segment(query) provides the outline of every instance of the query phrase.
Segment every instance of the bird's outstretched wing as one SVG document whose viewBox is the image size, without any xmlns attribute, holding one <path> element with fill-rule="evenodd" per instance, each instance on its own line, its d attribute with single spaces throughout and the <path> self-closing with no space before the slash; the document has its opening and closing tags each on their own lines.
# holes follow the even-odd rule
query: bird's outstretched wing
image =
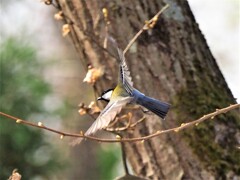
<svg viewBox="0 0 240 180">
<path fill-rule="evenodd" d="M 109 36 L 107 38 L 108 45 L 107 48 L 108 50 L 118 61 L 120 69 L 119 72 L 119 77 L 118 79 L 119 83 L 123 84 L 124 87 L 128 94 L 132 95 L 133 88 L 133 84 L 132 79 L 130 75 L 130 72 L 127 66 L 124 55 L 122 50 L 118 48 L 118 45 L 116 41 L 113 37 Z"/>
<path fill-rule="evenodd" d="M 108 126 L 111 121 L 114 120 L 114 119 L 119 112 L 121 111 L 122 107 L 126 105 L 127 103 L 131 102 L 132 98 L 133 97 L 122 97 L 122 98 L 117 100 L 111 101 L 108 104 L 103 110 L 95 121 L 87 131 L 86 131 L 85 135 L 89 135 L 93 134 L 97 131 L 102 129 Z M 71 145 L 73 145 L 73 146 L 78 144 L 81 142 L 83 138 L 77 138 L 72 141 Z"/>
<path fill-rule="evenodd" d="M 123 51 L 118 48 L 118 52 L 120 63 L 119 82 L 120 81 L 122 83 L 124 87 L 128 94 L 129 93 L 131 96 L 134 88 L 133 87 L 133 85 L 132 78 L 130 74 L 130 72 L 127 66 L 123 52 Z"/>
</svg>

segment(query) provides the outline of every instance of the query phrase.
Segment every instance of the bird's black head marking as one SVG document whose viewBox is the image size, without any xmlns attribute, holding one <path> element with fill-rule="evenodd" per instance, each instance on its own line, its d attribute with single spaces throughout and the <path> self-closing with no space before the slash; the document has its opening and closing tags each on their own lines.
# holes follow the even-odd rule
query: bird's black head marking
<svg viewBox="0 0 240 180">
<path fill-rule="evenodd" d="M 109 102 L 113 91 L 113 88 L 106 90 L 102 93 L 100 97 L 99 96 L 97 100 L 103 100 L 107 102 Z"/>
</svg>

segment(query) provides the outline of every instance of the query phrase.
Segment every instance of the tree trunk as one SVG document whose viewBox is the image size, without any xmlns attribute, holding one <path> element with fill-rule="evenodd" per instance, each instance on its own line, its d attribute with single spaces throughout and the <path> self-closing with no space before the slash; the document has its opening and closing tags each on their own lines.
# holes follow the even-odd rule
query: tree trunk
<svg viewBox="0 0 240 180">
<path fill-rule="evenodd" d="M 154 28 L 144 32 L 126 54 L 126 60 L 132 75 L 135 88 L 152 97 L 171 103 L 172 107 L 166 121 L 161 121 L 154 115 L 146 114 L 147 119 L 137 126 L 134 131 L 130 130 L 121 135 L 125 137 L 137 137 L 147 135 L 162 129 L 178 126 L 182 123 L 193 120 L 216 109 L 236 103 L 214 58 L 211 53 L 204 37 L 201 33 L 187 2 L 183 0 L 158 0 L 122 1 L 118 0 L 112 1 L 80 0 L 56 0 L 65 17 L 65 21 L 70 24 L 70 36 L 85 67 L 89 64 L 96 68 L 104 67 L 105 71 L 103 77 L 95 83 L 94 88 L 99 95 L 103 90 L 114 87 L 117 82 L 117 72 L 118 66 L 116 62 L 103 48 L 106 24 L 102 12 L 103 7 L 107 9 L 110 22 L 109 31 L 117 40 L 123 50 L 130 40 L 141 28 L 145 21 L 153 17 L 167 2 L 171 6 L 160 17 Z M 236 147 L 240 138 L 240 128 L 239 115 L 235 111 L 219 116 L 214 119 L 182 132 L 162 135 L 144 142 L 126 143 L 124 145 L 127 157 L 136 175 L 153 179 L 232 179 L 240 176 L 240 153 Z M 134 114 L 134 120 L 138 119 L 142 116 L 139 112 Z"/>
</svg>

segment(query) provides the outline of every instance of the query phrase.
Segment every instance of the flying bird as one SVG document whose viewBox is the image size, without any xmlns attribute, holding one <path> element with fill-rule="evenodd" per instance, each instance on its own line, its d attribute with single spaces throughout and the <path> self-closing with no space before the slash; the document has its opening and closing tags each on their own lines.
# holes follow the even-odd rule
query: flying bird
<svg viewBox="0 0 240 180">
<path fill-rule="evenodd" d="M 164 120 L 168 112 L 170 107 L 168 103 L 160 101 L 156 99 L 146 96 L 142 93 L 133 87 L 133 84 L 129 69 L 128 69 L 123 52 L 123 51 L 119 49 L 116 43 L 113 39 L 109 39 L 114 46 L 116 56 L 119 63 L 119 73 L 118 82 L 117 86 L 113 89 L 109 89 L 103 92 L 101 96 L 97 100 L 104 100 L 108 102 L 107 106 L 104 108 L 98 117 L 88 130 L 85 133 L 86 136 L 94 134 L 97 131 L 107 127 L 110 123 L 116 116 L 120 112 L 123 107 L 130 103 L 133 104 L 137 104 L 142 106 L 151 111 L 157 115 Z M 83 138 L 77 138 L 70 144 L 74 145 L 79 144 Z"/>
</svg>

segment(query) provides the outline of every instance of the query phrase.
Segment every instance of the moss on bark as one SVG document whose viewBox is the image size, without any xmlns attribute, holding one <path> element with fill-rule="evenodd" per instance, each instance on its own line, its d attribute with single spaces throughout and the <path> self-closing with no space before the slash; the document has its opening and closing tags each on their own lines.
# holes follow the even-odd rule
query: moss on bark
<svg viewBox="0 0 240 180">
<path fill-rule="evenodd" d="M 228 172 L 233 171 L 237 174 L 240 174 L 240 154 L 238 147 L 237 137 L 239 132 L 240 127 L 240 123 L 239 110 L 228 112 L 229 113 L 220 115 L 211 120 L 202 123 L 198 125 L 192 129 L 185 130 L 182 134 L 192 148 L 195 153 L 204 165 L 211 167 L 211 171 L 218 176 L 225 177 Z M 224 91 L 224 87 L 222 88 L 214 86 L 210 83 L 206 81 L 201 81 L 201 86 L 192 85 L 196 88 L 186 88 L 179 91 L 174 100 L 175 112 L 177 115 L 179 124 L 184 123 L 188 120 L 190 121 L 199 118 L 203 115 L 214 111 L 218 108 L 222 108 L 234 103 Z"/>
</svg>

